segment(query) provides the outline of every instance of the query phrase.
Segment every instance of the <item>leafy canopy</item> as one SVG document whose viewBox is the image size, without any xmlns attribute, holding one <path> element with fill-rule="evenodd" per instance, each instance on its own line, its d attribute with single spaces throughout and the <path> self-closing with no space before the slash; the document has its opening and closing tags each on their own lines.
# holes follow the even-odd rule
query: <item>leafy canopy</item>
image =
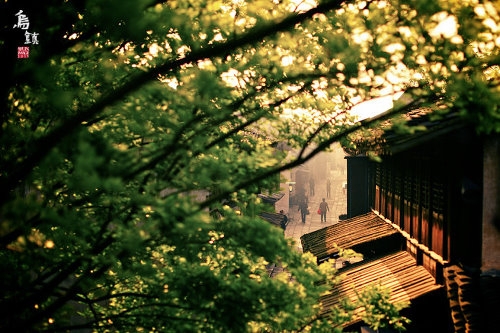
<svg viewBox="0 0 500 333">
<path fill-rule="evenodd" d="M 498 2 L 409 0 L 391 1 L 182 1 L 54 0 L 36 3 L 21 1 L 2 2 L 0 46 L 3 68 L 0 92 L 0 264 L 3 272 L 0 329 L 22 331 L 65 331 L 84 327 L 97 331 L 328 331 L 341 325 L 344 316 L 320 318 L 319 296 L 326 291 L 334 273 L 327 265 L 318 267 L 310 256 L 296 253 L 280 231 L 255 216 L 265 208 L 256 194 L 277 189 L 279 172 L 297 166 L 340 140 L 348 145 L 347 135 L 368 123 L 358 122 L 347 112 L 352 106 L 373 97 L 407 91 L 421 104 L 438 99 L 487 133 L 498 132 L 498 78 Z M 14 27 L 20 9 L 30 20 L 29 33 L 38 32 L 40 43 L 31 45 L 29 58 L 17 59 L 17 46 L 24 46 L 24 31 Z M 266 267 L 274 262 L 286 268 L 286 274 L 270 279 Z M 237 205 L 242 213 L 237 215 L 230 205 Z M 284 147 L 297 151 L 289 155 Z"/>
</svg>

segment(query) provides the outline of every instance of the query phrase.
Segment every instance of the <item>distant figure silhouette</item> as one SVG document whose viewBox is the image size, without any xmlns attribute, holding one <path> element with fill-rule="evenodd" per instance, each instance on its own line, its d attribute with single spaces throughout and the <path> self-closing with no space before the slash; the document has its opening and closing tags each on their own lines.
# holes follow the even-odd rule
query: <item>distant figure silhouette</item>
<svg viewBox="0 0 500 333">
<path fill-rule="evenodd" d="M 329 211 L 329 207 L 327 201 L 326 203 L 325 198 L 323 198 L 321 203 L 320 203 L 319 207 L 321 211 L 321 222 L 326 222 L 326 212 Z"/>
<path fill-rule="evenodd" d="M 299 210 L 301 213 L 301 217 L 302 223 L 305 223 L 306 219 L 306 217 L 308 209 L 308 205 L 306 200 L 302 200 L 299 204 L 298 212 Z"/>
<path fill-rule="evenodd" d="M 288 223 L 288 218 L 285 214 L 283 210 L 280 210 L 280 214 L 284 215 L 283 216 L 283 218 L 280 224 L 280 225 L 284 232 L 286 229 L 286 227 Z"/>
</svg>

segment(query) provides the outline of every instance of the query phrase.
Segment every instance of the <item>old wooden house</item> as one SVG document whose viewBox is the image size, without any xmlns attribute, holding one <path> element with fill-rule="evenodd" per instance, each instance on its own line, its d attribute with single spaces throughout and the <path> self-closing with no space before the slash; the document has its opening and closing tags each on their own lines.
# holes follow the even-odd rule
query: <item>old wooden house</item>
<svg viewBox="0 0 500 333">
<path fill-rule="evenodd" d="M 434 120 L 430 108 L 418 108 L 405 113 L 408 124 L 420 129 L 412 133 L 399 133 L 395 130 L 373 131 L 372 137 L 360 136 L 355 149 L 348 151 L 348 219 L 337 224 L 303 236 L 301 240 L 304 251 L 309 251 L 317 256 L 318 262 L 335 256 L 337 246 L 355 249 L 364 255 L 364 260 L 341 269 L 347 279 L 323 301 L 326 311 L 342 297 L 367 284 L 377 282 L 390 287 L 393 292 L 393 300 L 407 300 L 412 303 L 405 313 L 413 321 L 408 332 L 493 332 L 499 330 L 495 316 L 500 309 L 500 140 L 497 136 L 481 136 L 455 112 Z M 382 161 L 376 162 L 367 157 L 368 152 L 378 155 Z M 362 324 L 355 320 L 350 327 Z"/>
</svg>

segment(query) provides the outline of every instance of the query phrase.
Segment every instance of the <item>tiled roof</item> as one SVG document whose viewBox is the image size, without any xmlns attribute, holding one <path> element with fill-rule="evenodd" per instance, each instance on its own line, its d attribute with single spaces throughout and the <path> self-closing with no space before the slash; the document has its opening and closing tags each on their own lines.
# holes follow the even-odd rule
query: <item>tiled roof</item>
<svg viewBox="0 0 500 333">
<path fill-rule="evenodd" d="M 284 196 L 284 193 L 282 192 L 278 192 L 280 193 L 269 194 L 271 195 L 263 194 L 258 194 L 258 197 L 262 199 L 265 202 L 273 205 Z"/>
<path fill-rule="evenodd" d="M 323 306 L 322 316 L 327 316 L 331 311 L 331 307 L 338 306 L 343 298 L 347 298 L 352 301 L 356 299 L 356 292 L 360 292 L 366 287 L 375 284 L 390 288 L 391 293 L 390 302 L 400 302 L 405 301 L 410 303 L 418 298 L 431 292 L 440 290 L 445 287 L 436 283 L 432 275 L 422 266 L 417 266 L 414 258 L 407 251 L 400 251 L 369 262 L 363 262 L 348 267 L 341 274 L 343 278 L 340 283 L 333 288 L 330 293 L 321 298 L 321 302 Z M 357 308 L 353 320 L 348 325 L 361 321 L 360 317 L 365 309 Z"/>
<path fill-rule="evenodd" d="M 258 214 L 258 215 L 265 220 L 276 226 L 281 227 L 281 223 L 282 223 L 285 217 L 283 214 L 277 213 L 266 212 L 262 212 Z"/>
<path fill-rule="evenodd" d="M 304 252 L 310 252 L 318 258 L 324 258 L 332 255 L 338 252 L 338 248 L 345 249 L 351 249 L 360 244 L 372 242 L 379 239 L 394 235 L 398 235 L 398 231 L 382 218 L 373 212 L 350 218 L 335 224 L 304 235 L 300 238 L 302 246 Z"/>
<path fill-rule="evenodd" d="M 464 126 L 464 123 L 457 112 L 451 112 L 446 113 L 442 107 L 435 105 L 431 107 L 416 107 L 402 114 L 395 115 L 371 128 L 366 128 L 350 135 L 350 138 L 355 145 L 354 148 L 346 148 L 346 152 L 352 155 L 356 155 L 372 151 L 380 155 L 394 153 L 424 142 L 431 140 L 437 136 L 445 134 Z M 406 121 L 406 125 L 414 129 L 412 132 L 400 131 L 395 124 L 401 123 L 402 119 Z"/>
<path fill-rule="evenodd" d="M 456 112 L 452 112 L 436 117 L 433 113 L 434 109 L 428 108 L 422 108 L 409 111 L 404 116 L 407 122 L 407 125 L 415 128 L 420 126 L 420 129 L 413 132 L 401 134 L 394 130 L 387 131 L 384 135 L 384 150 L 393 153 L 407 149 L 417 144 L 429 141 L 437 137 L 453 131 L 464 126 L 465 123 L 463 121 Z"/>
<path fill-rule="evenodd" d="M 482 276 L 477 273 L 469 272 L 457 265 L 444 268 L 444 273 L 447 296 L 450 306 L 451 316 L 455 332 L 491 332 L 498 329 L 497 322 L 497 313 L 500 308 L 500 276 Z"/>
</svg>

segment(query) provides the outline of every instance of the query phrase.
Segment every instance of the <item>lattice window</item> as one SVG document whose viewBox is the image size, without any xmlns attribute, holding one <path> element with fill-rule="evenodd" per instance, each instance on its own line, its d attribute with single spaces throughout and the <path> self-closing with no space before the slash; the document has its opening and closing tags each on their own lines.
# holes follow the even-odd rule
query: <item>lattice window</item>
<svg viewBox="0 0 500 333">
<path fill-rule="evenodd" d="M 430 195 L 431 193 L 432 211 L 433 211 L 437 213 L 443 213 L 444 211 L 444 199 L 445 201 L 444 195 L 445 193 L 444 188 L 444 184 L 440 181 L 436 179 L 432 180 L 432 185 Z"/>
</svg>

